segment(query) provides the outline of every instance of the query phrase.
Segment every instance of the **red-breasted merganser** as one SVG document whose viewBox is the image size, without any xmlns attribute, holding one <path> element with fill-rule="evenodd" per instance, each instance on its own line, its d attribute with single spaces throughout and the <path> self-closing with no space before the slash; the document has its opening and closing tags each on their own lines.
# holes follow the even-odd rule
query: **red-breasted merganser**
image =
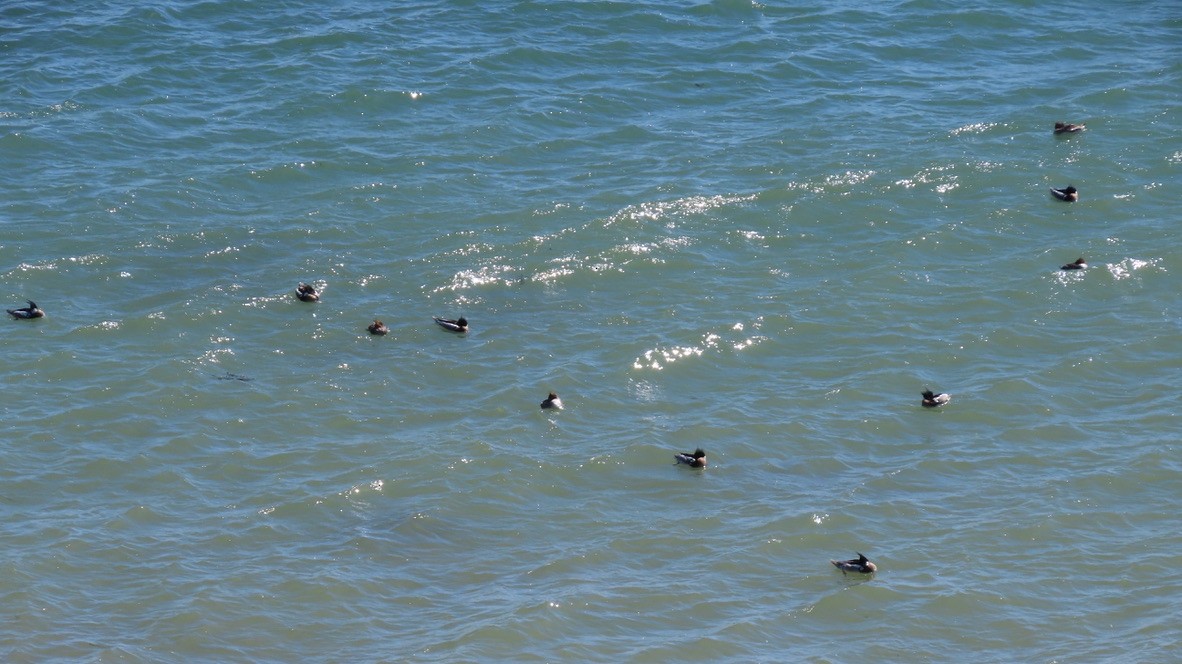
<svg viewBox="0 0 1182 664">
<path fill-rule="evenodd" d="M 694 468 L 704 468 L 707 464 L 706 454 L 701 448 L 697 448 L 693 453 L 676 453 L 675 456 L 676 463 L 688 465 Z"/>
<path fill-rule="evenodd" d="M 312 285 L 300 282 L 296 290 L 296 295 L 299 300 L 306 302 L 315 302 L 319 300 L 320 296 L 317 291 Z"/>
<path fill-rule="evenodd" d="M 18 319 L 31 319 L 44 317 L 45 313 L 31 300 L 26 300 L 29 306 L 21 308 L 11 309 L 7 309 L 7 313 Z"/>
<path fill-rule="evenodd" d="M 1070 185 L 1064 188 L 1050 188 L 1051 195 L 1062 201 L 1069 202 L 1074 202 L 1078 201 L 1079 197 L 1077 189 L 1073 186 Z"/>
<path fill-rule="evenodd" d="M 433 320 L 439 325 L 445 329 L 457 333 L 464 333 L 468 331 L 468 321 L 463 317 L 454 320 L 450 319 L 446 319 L 438 317 L 434 317 Z"/>
<path fill-rule="evenodd" d="M 926 390 L 922 392 L 922 406 L 930 408 L 934 408 L 945 405 L 951 401 L 951 395 L 944 393 L 935 394 L 930 390 Z"/>
<path fill-rule="evenodd" d="M 563 409 L 563 403 L 556 393 L 552 392 L 549 392 L 548 397 L 539 405 L 543 409 L 555 409 L 559 410 Z"/>
<path fill-rule="evenodd" d="M 859 558 L 843 561 L 833 560 L 829 561 L 844 574 L 848 572 L 853 572 L 865 574 L 873 573 L 877 571 L 877 566 L 872 562 L 867 559 L 865 555 L 858 553 Z"/>
</svg>

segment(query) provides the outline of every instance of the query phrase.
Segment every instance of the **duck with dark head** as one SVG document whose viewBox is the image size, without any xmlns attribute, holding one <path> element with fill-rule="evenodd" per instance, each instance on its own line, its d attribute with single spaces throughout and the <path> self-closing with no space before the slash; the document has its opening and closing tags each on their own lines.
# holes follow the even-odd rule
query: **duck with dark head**
<svg viewBox="0 0 1182 664">
<path fill-rule="evenodd" d="M 297 287 L 295 293 L 298 299 L 304 302 L 315 302 L 319 300 L 320 296 L 315 287 L 309 284 L 300 282 Z"/>
<path fill-rule="evenodd" d="M 1069 185 L 1064 188 L 1050 188 L 1051 195 L 1057 199 L 1066 202 L 1077 202 L 1079 198 L 1078 190 L 1073 185 Z"/>
<path fill-rule="evenodd" d="M 7 312 L 16 319 L 32 319 L 44 317 L 45 313 L 31 300 L 27 300 L 28 306 L 20 308 L 7 309 Z"/>
<path fill-rule="evenodd" d="M 830 561 L 836 568 L 842 571 L 844 576 L 848 572 L 867 574 L 873 573 L 877 571 L 877 566 L 872 562 L 863 554 L 857 552 L 858 558 L 843 561 L 833 560 Z"/>
<path fill-rule="evenodd" d="M 946 393 L 935 394 L 930 390 L 926 390 L 922 392 L 922 406 L 929 408 L 936 408 L 948 404 L 952 397 Z"/>
<path fill-rule="evenodd" d="M 675 461 L 679 464 L 684 464 L 694 468 L 704 468 L 707 464 L 706 454 L 701 448 L 697 448 L 693 453 L 675 453 Z"/>
<path fill-rule="evenodd" d="M 446 330 L 457 333 L 466 333 L 468 330 L 468 321 L 462 316 L 457 319 L 449 319 L 438 317 L 434 317 L 433 320 L 440 326 Z"/>
</svg>

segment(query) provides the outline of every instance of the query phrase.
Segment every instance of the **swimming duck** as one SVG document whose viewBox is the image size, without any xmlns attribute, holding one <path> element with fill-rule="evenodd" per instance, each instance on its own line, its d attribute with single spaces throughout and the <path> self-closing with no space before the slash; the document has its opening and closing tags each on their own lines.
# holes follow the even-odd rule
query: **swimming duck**
<svg viewBox="0 0 1182 664">
<path fill-rule="evenodd" d="M 32 301 L 28 300 L 28 307 L 13 309 L 7 309 L 8 313 L 17 319 L 30 319 L 44 317 L 45 313 Z"/>
<path fill-rule="evenodd" d="M 677 453 L 674 455 L 676 463 L 689 465 L 694 468 L 704 468 L 707 464 L 706 454 L 701 448 L 697 448 L 693 453 Z"/>
<path fill-rule="evenodd" d="M 1060 122 L 1055 122 L 1054 134 L 1074 133 L 1085 130 L 1085 125 Z"/>
<path fill-rule="evenodd" d="M 865 555 L 858 553 L 858 558 L 844 561 L 832 560 L 830 562 L 845 574 L 848 572 L 855 572 L 865 574 L 873 573 L 877 571 L 877 566 L 872 562 L 867 559 Z"/>
<path fill-rule="evenodd" d="M 433 320 L 442 327 L 447 330 L 458 333 L 466 333 L 468 330 L 468 321 L 463 317 L 454 320 L 438 317 L 434 317 Z"/>
<path fill-rule="evenodd" d="M 1065 264 L 1061 266 L 1061 270 L 1076 270 L 1083 269 L 1087 268 L 1087 264 L 1084 258 L 1080 256 L 1076 261 L 1069 263 Z"/>
<path fill-rule="evenodd" d="M 296 295 L 299 300 L 306 302 L 314 302 L 319 301 L 320 297 L 316 289 L 312 285 L 300 282 L 296 290 Z"/>
<path fill-rule="evenodd" d="M 951 395 L 944 393 L 935 394 L 930 390 L 926 390 L 922 392 L 922 406 L 930 408 L 934 408 L 945 405 L 951 401 Z"/>
<path fill-rule="evenodd" d="M 543 409 L 557 409 L 559 410 L 563 409 L 563 403 L 556 393 L 552 392 L 549 392 L 548 397 L 539 405 Z"/>
<path fill-rule="evenodd" d="M 1065 188 L 1050 188 L 1051 195 L 1060 200 L 1068 202 L 1077 202 L 1079 197 L 1075 186 L 1070 185 Z"/>
<path fill-rule="evenodd" d="M 389 328 L 379 320 L 373 320 L 375 321 L 366 328 L 371 335 L 384 335 L 389 332 Z"/>
</svg>

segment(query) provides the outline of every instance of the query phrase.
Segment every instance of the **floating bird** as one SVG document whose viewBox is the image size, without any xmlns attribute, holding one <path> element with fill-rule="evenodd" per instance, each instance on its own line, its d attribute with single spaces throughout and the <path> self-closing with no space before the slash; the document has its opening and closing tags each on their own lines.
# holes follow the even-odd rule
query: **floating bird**
<svg viewBox="0 0 1182 664">
<path fill-rule="evenodd" d="M 842 571 L 844 576 L 848 572 L 853 572 L 865 574 L 873 573 L 877 571 L 877 566 L 872 562 L 867 559 L 865 555 L 858 553 L 858 558 L 844 561 L 833 560 L 829 561 L 837 568 Z"/>
<path fill-rule="evenodd" d="M 944 393 L 935 394 L 930 390 L 926 390 L 922 392 L 922 406 L 930 408 L 934 408 L 945 405 L 951 401 L 951 395 Z"/>
<path fill-rule="evenodd" d="M 385 335 L 389 332 L 389 328 L 379 320 L 376 320 L 366 328 L 371 335 Z"/>
<path fill-rule="evenodd" d="M 7 313 L 18 319 L 31 319 L 43 317 L 46 315 L 33 301 L 29 300 L 27 302 L 29 306 L 15 309 L 7 309 Z"/>
<path fill-rule="evenodd" d="M 1079 198 L 1077 189 L 1073 186 L 1070 185 L 1065 188 L 1050 188 L 1051 195 L 1060 200 L 1067 202 L 1076 202 Z"/>
<path fill-rule="evenodd" d="M 214 375 L 219 380 L 234 380 L 244 382 L 250 382 L 254 380 L 253 378 L 239 374 L 227 371 L 224 375 Z"/>
<path fill-rule="evenodd" d="M 466 333 L 468 330 L 468 321 L 463 316 L 455 320 L 438 317 L 434 317 L 433 320 L 442 327 L 447 330 L 458 333 Z"/>
<path fill-rule="evenodd" d="M 306 302 L 314 302 L 319 301 L 320 297 L 316 289 L 312 285 L 300 282 L 296 290 L 296 295 L 299 300 Z"/>
<path fill-rule="evenodd" d="M 1075 133 L 1085 130 L 1085 125 L 1060 122 L 1055 122 L 1054 134 Z"/>
<path fill-rule="evenodd" d="M 555 409 L 559 410 L 563 409 L 563 403 L 556 393 L 552 392 L 549 392 L 548 397 L 539 405 L 543 409 Z"/>
<path fill-rule="evenodd" d="M 677 453 L 674 455 L 676 463 L 689 465 L 694 468 L 704 468 L 707 464 L 706 454 L 701 448 L 697 448 L 693 453 Z"/>
<path fill-rule="evenodd" d="M 1087 268 L 1087 264 L 1084 258 L 1080 256 L 1076 261 L 1069 263 L 1065 264 L 1061 266 L 1061 270 L 1078 270 Z"/>
</svg>

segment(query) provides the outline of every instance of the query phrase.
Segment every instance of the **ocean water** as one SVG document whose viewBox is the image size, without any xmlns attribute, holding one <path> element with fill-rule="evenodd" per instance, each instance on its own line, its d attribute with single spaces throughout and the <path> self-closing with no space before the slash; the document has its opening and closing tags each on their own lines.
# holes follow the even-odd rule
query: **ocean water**
<svg viewBox="0 0 1182 664">
<path fill-rule="evenodd" d="M 865 3 L 493 1 L 39 3 L 15 0 L 0 7 L 0 290 L 5 308 L 36 300 L 48 316 L 3 323 L 3 462 L 0 466 L 0 659 L 6 662 L 793 662 L 1158 662 L 1178 660 L 1182 532 L 1180 249 L 1176 193 L 1182 180 L 1182 5 L 1104 1 L 1063 7 L 1009 0 L 978 8 L 936 0 Z M 880 566 L 873 577 L 843 575 L 828 563 L 861 551 Z M 706 449 L 706 470 L 673 465 L 673 452 Z M 468 335 L 446 333 L 430 317 L 465 315 Z M 952 393 L 947 408 L 920 408 L 923 388 Z M 299 281 L 317 284 L 323 300 L 309 305 L 292 296 Z M 1049 186 L 1078 186 L 1079 203 L 1052 200 Z M 1055 120 L 1087 124 L 1081 134 L 1052 136 Z M 565 411 L 537 408 L 549 390 L 562 395 Z M 392 329 L 384 338 L 364 331 L 378 317 Z M 1084 255 L 1088 270 L 1057 269 Z"/>
</svg>

